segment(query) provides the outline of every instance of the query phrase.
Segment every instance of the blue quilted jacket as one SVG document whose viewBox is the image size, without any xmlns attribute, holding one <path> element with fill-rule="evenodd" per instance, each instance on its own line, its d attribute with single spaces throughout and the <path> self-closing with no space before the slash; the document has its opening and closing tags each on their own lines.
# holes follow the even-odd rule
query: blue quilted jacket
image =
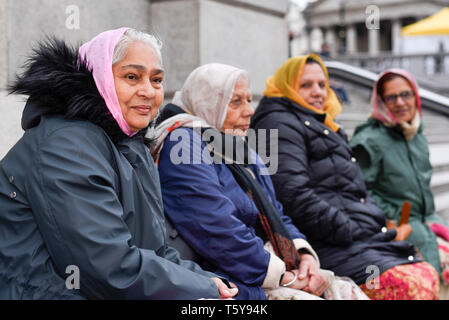
<svg viewBox="0 0 449 320">
<path fill-rule="evenodd" d="M 173 160 L 174 154 L 180 152 L 189 152 L 190 163 L 193 163 L 194 150 L 203 150 L 206 146 L 197 132 L 189 128 L 177 128 L 166 138 L 158 163 L 165 212 L 181 235 L 185 240 L 203 259 L 202 267 L 222 276 L 235 283 L 239 289 L 238 299 L 265 299 L 265 293 L 261 286 L 266 276 L 270 255 L 264 248 L 264 241 L 256 235 L 254 227 L 256 223 L 258 211 L 254 203 L 245 193 L 238 184 L 225 164 L 218 164 L 212 163 L 212 158 L 207 159 L 203 158 L 195 164 L 176 164 Z M 282 215 L 282 205 L 276 200 L 273 187 L 269 176 L 259 174 L 264 165 L 260 162 L 249 166 L 256 178 L 278 210 Z M 289 217 L 281 215 L 292 238 L 305 238 L 291 222 Z M 183 138 L 181 139 L 170 139 L 174 135 Z"/>
</svg>

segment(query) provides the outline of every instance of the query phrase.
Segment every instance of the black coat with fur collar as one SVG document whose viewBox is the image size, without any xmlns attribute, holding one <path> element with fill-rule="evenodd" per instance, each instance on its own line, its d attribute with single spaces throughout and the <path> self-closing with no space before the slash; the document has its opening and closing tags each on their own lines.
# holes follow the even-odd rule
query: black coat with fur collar
<svg viewBox="0 0 449 320">
<path fill-rule="evenodd" d="M 26 132 L 0 163 L 0 299 L 81 299 L 86 298 L 115 299 L 132 298 L 181 299 L 218 298 L 218 288 L 210 278 L 215 275 L 201 270 L 195 263 L 180 260 L 178 252 L 166 245 L 166 234 L 158 174 L 144 142 L 144 131 L 131 138 L 122 133 L 97 90 L 92 75 L 85 66 L 77 67 L 77 51 L 58 41 L 49 41 L 38 48 L 30 60 L 26 71 L 11 88 L 13 92 L 29 95 L 29 99 L 23 114 L 22 125 Z"/>
</svg>

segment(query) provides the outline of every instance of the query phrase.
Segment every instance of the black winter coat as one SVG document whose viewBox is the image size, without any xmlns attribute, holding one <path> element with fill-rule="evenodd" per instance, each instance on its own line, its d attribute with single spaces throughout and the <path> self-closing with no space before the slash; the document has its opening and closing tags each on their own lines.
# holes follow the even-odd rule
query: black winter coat
<svg viewBox="0 0 449 320">
<path fill-rule="evenodd" d="M 165 225 L 158 172 L 144 142 L 145 129 L 131 139 L 124 135 L 109 112 L 95 85 L 92 74 L 83 66 L 77 69 L 77 51 L 67 48 L 63 43 L 55 42 L 40 47 L 24 75 L 14 86 L 14 91 L 30 96 L 23 114 L 22 125 L 26 133 L 0 162 L 0 299 L 182 299 L 219 298 L 217 287 L 210 278 L 214 274 L 204 271 L 192 262 L 181 260 L 177 251 L 167 246 Z"/>
<path fill-rule="evenodd" d="M 284 212 L 291 217 L 296 226 L 304 233 L 319 256 L 322 268 L 331 270 L 340 276 L 349 276 L 358 284 L 363 284 L 369 276 L 373 277 L 371 266 L 377 266 L 380 273 L 396 265 L 404 264 L 419 260 L 413 246 L 404 241 L 398 242 L 390 241 L 397 235 L 395 230 L 383 232 L 386 221 L 383 213 L 367 193 L 361 172 L 348 144 L 346 135 L 341 128 L 337 133 L 324 126 L 324 116 L 306 109 L 286 98 L 271 98 L 263 97 L 252 119 L 251 127 L 257 129 L 278 129 L 278 170 L 272 177 L 277 197 L 284 206 Z"/>
</svg>

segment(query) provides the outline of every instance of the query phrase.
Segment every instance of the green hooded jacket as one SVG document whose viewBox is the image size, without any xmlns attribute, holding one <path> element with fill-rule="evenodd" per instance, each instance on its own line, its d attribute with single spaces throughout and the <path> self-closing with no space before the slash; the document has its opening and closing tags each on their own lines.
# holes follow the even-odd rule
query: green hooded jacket
<svg viewBox="0 0 449 320">
<path fill-rule="evenodd" d="M 436 214 L 430 184 L 432 169 L 429 158 L 429 151 L 427 141 L 422 132 L 422 123 L 418 132 L 411 140 L 407 141 L 399 127 L 388 128 L 380 121 L 376 119 L 370 119 L 357 127 L 353 137 L 350 142 L 354 155 L 358 160 L 369 192 L 386 215 L 387 219 L 399 222 L 403 203 L 408 200 L 411 204 L 411 210 L 409 222 L 413 230 L 407 240 L 412 243 L 419 249 L 425 260 L 432 264 L 440 274 L 441 272 L 439 254 L 435 235 L 427 224 L 434 222 L 447 225 L 441 217 Z"/>
</svg>

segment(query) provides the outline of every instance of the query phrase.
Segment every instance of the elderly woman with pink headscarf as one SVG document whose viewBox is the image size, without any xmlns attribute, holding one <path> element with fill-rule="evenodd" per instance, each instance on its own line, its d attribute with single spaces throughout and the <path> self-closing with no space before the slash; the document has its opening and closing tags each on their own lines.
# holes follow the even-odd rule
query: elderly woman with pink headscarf
<svg viewBox="0 0 449 320">
<path fill-rule="evenodd" d="M 163 70 L 159 42 L 153 36 L 127 28 L 103 32 L 82 46 L 78 51 L 57 40 L 42 43 L 30 59 L 24 74 L 13 84 L 11 91 L 29 96 L 22 118 L 23 136 L 0 162 L 0 299 L 174 299 L 229 298 L 236 294 L 237 288 L 230 289 L 214 274 L 203 270 L 194 262 L 181 260 L 178 252 L 167 245 L 165 224 L 158 173 L 147 147 L 150 142 L 145 135 L 163 100 Z"/>
<path fill-rule="evenodd" d="M 448 224 L 435 212 L 434 201 L 430 185 L 432 169 L 429 159 L 429 150 L 427 141 L 423 133 L 421 102 L 416 82 L 410 73 L 400 69 L 390 69 L 380 75 L 374 86 L 372 97 L 373 112 L 369 120 L 358 126 L 350 143 L 355 156 L 358 160 L 365 180 L 370 193 L 390 221 L 390 225 L 395 228 L 407 222 L 412 227 L 412 232 L 406 239 L 417 247 L 425 260 L 432 264 L 442 277 L 444 283 L 449 283 L 449 239 Z"/>
</svg>

